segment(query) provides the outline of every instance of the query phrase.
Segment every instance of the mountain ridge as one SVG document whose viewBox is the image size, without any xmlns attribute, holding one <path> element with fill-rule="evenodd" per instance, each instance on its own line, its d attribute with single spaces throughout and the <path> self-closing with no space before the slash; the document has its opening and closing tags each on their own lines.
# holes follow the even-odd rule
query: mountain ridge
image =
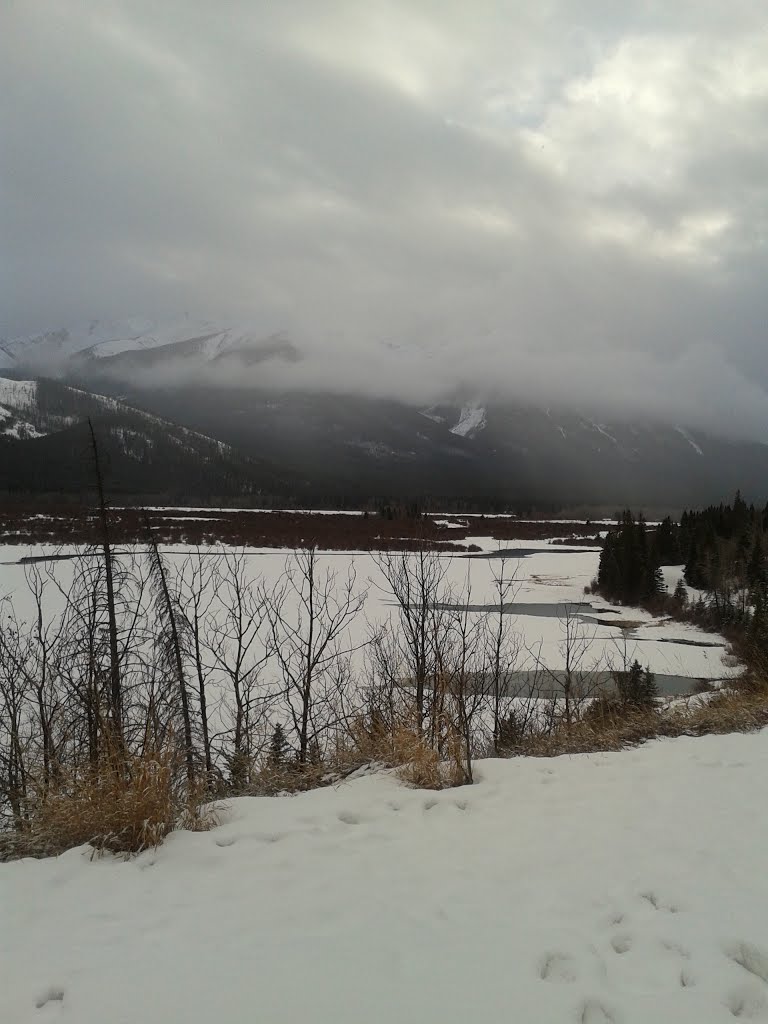
<svg viewBox="0 0 768 1024">
<path fill-rule="evenodd" d="M 0 342 L 0 356 L 13 363 L 4 373 L 38 378 L 43 367 L 67 385 L 112 399 L 229 447 L 226 459 L 247 463 L 257 490 L 281 480 L 286 494 L 341 497 L 362 502 L 374 498 L 434 496 L 506 502 L 529 499 L 581 504 L 630 503 L 694 504 L 719 500 L 739 488 L 759 501 L 768 498 L 768 446 L 758 441 L 734 441 L 683 423 L 613 416 L 590 409 L 490 398 L 467 388 L 431 404 L 345 392 L 341 379 L 335 391 L 307 386 L 299 376 L 292 387 L 291 365 L 301 363 L 304 355 L 287 334 L 187 318 L 169 322 L 135 317 L 125 321 L 89 321 L 81 326 Z M 268 384 L 260 369 L 280 363 L 282 385 Z M 18 418 L 19 441 L 34 440 L 35 422 L 24 425 Z"/>
</svg>

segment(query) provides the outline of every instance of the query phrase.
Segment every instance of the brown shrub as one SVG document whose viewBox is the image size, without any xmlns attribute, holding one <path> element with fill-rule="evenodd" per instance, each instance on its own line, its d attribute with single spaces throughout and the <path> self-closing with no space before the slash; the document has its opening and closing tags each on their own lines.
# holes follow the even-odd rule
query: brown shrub
<svg viewBox="0 0 768 1024">
<path fill-rule="evenodd" d="M 768 688 L 763 681 L 753 679 L 733 689 L 722 690 L 706 701 L 697 701 L 687 714 L 682 716 L 689 732 L 697 735 L 755 731 L 768 725 Z"/>
<path fill-rule="evenodd" d="M 361 716 L 351 723 L 347 740 L 339 745 L 335 757 L 336 768 L 342 776 L 366 765 L 374 765 L 397 769 L 397 775 L 403 781 L 418 788 L 440 789 L 463 785 L 468 781 L 464 763 L 462 740 L 457 731 L 449 726 L 442 728 L 440 750 L 436 749 L 419 730 L 413 714 L 409 712 L 390 722 L 386 722 L 379 716 Z"/>
<path fill-rule="evenodd" d="M 278 765 L 267 763 L 255 772 L 251 785 L 246 789 L 247 794 L 269 796 L 307 791 L 328 785 L 337 780 L 338 776 L 336 765 L 321 761 L 317 763 L 309 763 L 302 765 L 297 762 L 288 762 Z"/>
<path fill-rule="evenodd" d="M 96 767 L 60 772 L 55 783 L 33 805 L 24 831 L 5 837 L 0 856 L 42 856 L 55 855 L 81 845 L 89 844 L 95 853 L 135 854 L 159 845 L 168 833 L 177 828 L 198 831 L 207 830 L 215 825 L 215 813 L 205 802 L 205 787 L 190 791 L 175 750 L 168 749 L 125 758 L 106 754 Z"/>
</svg>

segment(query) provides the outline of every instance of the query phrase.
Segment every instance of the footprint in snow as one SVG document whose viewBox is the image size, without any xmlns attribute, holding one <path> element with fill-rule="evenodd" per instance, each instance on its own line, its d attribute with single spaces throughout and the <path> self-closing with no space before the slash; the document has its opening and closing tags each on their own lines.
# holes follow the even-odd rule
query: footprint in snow
<svg viewBox="0 0 768 1024">
<path fill-rule="evenodd" d="M 724 1003 L 732 1015 L 737 1018 L 750 1019 L 765 1019 L 765 1013 L 767 1004 L 765 996 L 759 987 L 749 982 L 743 985 L 733 989 L 725 996 Z"/>
<path fill-rule="evenodd" d="M 572 983 L 576 981 L 578 976 L 574 959 L 568 954 L 556 952 L 551 952 L 544 955 L 539 968 L 539 977 L 543 980 L 559 983 Z"/>
<path fill-rule="evenodd" d="M 338 820 L 344 824 L 353 825 L 361 824 L 362 820 L 360 816 L 351 812 L 342 812 L 338 814 Z"/>
<path fill-rule="evenodd" d="M 617 1024 L 617 1018 L 605 1005 L 598 1001 L 593 999 L 589 999 L 582 1004 L 577 1019 L 580 1024 Z"/>
<path fill-rule="evenodd" d="M 674 941 L 668 940 L 662 940 L 661 944 L 664 949 L 686 960 L 690 959 L 690 951 L 680 944 Z"/>
<path fill-rule="evenodd" d="M 35 1005 L 37 1009 L 41 1009 L 46 1006 L 53 1003 L 63 1003 L 64 997 L 64 991 L 62 987 L 51 986 L 36 1000 Z"/>
<path fill-rule="evenodd" d="M 758 947 L 748 942 L 740 941 L 726 947 L 725 953 L 728 958 L 764 983 L 768 984 L 768 954 Z"/>
<path fill-rule="evenodd" d="M 651 890 L 640 893 L 640 898 L 644 900 L 652 906 L 657 911 L 667 912 L 673 914 L 680 912 L 680 907 L 675 904 L 663 900 L 658 894 Z"/>
<path fill-rule="evenodd" d="M 679 981 L 681 987 L 686 988 L 694 987 L 696 984 L 696 976 L 686 967 L 681 969 Z"/>
<path fill-rule="evenodd" d="M 611 940 L 611 946 L 616 954 L 622 955 L 628 952 L 632 947 L 632 940 L 630 936 L 626 935 L 616 935 Z"/>
</svg>

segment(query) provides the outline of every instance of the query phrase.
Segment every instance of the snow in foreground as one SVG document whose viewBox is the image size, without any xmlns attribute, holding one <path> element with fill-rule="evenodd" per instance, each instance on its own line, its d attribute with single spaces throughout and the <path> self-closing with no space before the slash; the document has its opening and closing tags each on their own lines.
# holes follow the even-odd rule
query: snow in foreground
<svg viewBox="0 0 768 1024">
<path fill-rule="evenodd" d="M 176 833 L 163 847 L 131 862 L 91 861 L 82 849 L 56 859 L 0 864 L 0 1020 L 21 1024 L 60 1020 L 88 1024 L 253 1022 L 359 1024 L 420 1022 L 639 1024 L 768 1019 L 768 826 L 763 789 L 768 769 L 768 733 L 654 742 L 634 751 L 548 760 L 481 761 L 476 786 L 436 794 L 406 789 L 388 774 L 375 775 L 297 797 L 232 800 L 220 828 L 205 834 Z"/>
</svg>

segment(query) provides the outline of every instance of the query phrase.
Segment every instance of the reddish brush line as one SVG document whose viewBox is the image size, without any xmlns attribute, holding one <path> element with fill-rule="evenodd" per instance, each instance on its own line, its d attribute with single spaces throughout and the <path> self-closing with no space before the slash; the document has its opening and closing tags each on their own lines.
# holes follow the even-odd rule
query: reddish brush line
<svg viewBox="0 0 768 1024">
<path fill-rule="evenodd" d="M 326 550 L 414 550 L 425 546 L 436 549 L 456 551 L 479 550 L 466 540 L 479 535 L 499 540 L 544 540 L 563 536 L 564 525 L 542 521 L 524 521 L 513 518 L 468 518 L 441 515 L 434 518 L 458 524 L 454 526 L 437 525 L 431 517 L 412 519 L 388 519 L 377 515 L 323 514 L 285 511 L 273 512 L 218 510 L 166 510 L 149 513 L 157 543 L 198 545 L 223 544 L 238 546 L 288 548 L 313 546 Z M 99 540 L 98 510 L 87 507 L 64 506 L 60 509 L 46 508 L 45 517 L 40 516 L 39 508 L 16 508 L 0 511 L 0 543 L 11 544 L 47 543 L 60 544 L 93 544 Z M 146 530 L 140 508 L 121 508 L 110 510 L 110 534 L 114 543 L 139 543 L 145 538 Z M 594 535 L 594 527 L 584 524 L 569 524 L 567 529 L 576 539 Z"/>
</svg>

